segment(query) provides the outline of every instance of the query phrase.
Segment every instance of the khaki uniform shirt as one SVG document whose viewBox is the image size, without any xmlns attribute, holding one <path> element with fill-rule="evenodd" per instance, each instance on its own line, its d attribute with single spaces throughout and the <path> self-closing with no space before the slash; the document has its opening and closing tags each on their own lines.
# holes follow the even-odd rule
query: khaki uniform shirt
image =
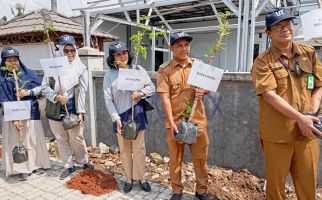
<svg viewBox="0 0 322 200">
<path fill-rule="evenodd" d="M 291 69 L 295 70 L 295 64 L 297 60 L 303 73 L 300 76 L 283 66 L 279 59 L 282 54 L 277 48 L 273 46 L 258 56 L 258 57 L 255 61 L 251 72 L 255 89 L 259 99 L 259 110 L 260 132 L 261 139 L 266 141 L 287 143 L 306 138 L 302 135 L 298 126 L 295 120 L 291 120 L 275 109 L 265 100 L 261 94 L 271 90 L 276 90 L 276 93 L 288 102 L 293 108 L 302 113 L 307 113 L 311 111 L 311 97 L 312 89 L 307 89 L 307 81 L 309 73 L 314 75 L 314 87 L 322 87 L 322 66 L 318 57 L 315 52 L 314 48 L 309 46 L 293 43 L 291 59 L 283 56 L 284 59 Z"/>
<path fill-rule="evenodd" d="M 187 97 L 192 105 L 194 98 L 194 93 L 193 86 L 187 84 L 187 80 L 191 71 L 193 59 L 189 59 L 187 66 L 182 66 L 176 61 L 173 58 L 168 64 L 160 68 L 158 72 L 157 79 L 157 92 L 164 93 L 170 93 L 170 100 L 172 109 L 172 113 L 174 121 L 177 125 L 182 116 L 180 114 L 185 112 L 186 102 Z M 199 129 L 206 128 L 207 122 L 205 110 L 204 105 L 201 99 L 198 102 L 192 121 L 196 124 L 198 124 Z M 170 125 L 168 119 L 166 121 L 166 128 L 170 128 Z"/>
</svg>

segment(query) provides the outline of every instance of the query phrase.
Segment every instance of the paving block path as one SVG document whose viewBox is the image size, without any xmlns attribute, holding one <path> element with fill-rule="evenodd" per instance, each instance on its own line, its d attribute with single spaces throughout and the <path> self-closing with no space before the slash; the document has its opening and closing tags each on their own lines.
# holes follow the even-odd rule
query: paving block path
<svg viewBox="0 0 322 200">
<path fill-rule="evenodd" d="M 67 189 L 65 185 L 66 180 L 60 180 L 59 175 L 64 169 L 61 162 L 51 159 L 51 169 L 40 175 L 32 174 L 27 181 L 20 182 L 16 176 L 6 177 L 4 171 L 0 171 L 0 200 L 71 200 L 78 200 L 82 199 L 87 200 L 168 200 L 171 196 L 171 189 L 163 185 L 150 182 L 152 190 L 151 192 L 144 192 L 138 184 L 134 184 L 131 192 L 125 194 L 122 190 L 121 190 L 124 183 L 124 177 L 120 175 L 115 175 L 118 182 L 120 190 L 114 192 L 110 194 L 104 195 L 98 197 L 90 195 L 86 195 L 77 190 Z M 183 200 L 194 200 L 193 195 L 184 193 Z"/>
</svg>

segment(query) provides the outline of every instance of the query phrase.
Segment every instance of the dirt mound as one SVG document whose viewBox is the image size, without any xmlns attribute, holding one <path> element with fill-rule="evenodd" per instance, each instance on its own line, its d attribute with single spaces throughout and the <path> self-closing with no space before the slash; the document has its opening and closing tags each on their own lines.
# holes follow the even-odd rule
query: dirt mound
<svg viewBox="0 0 322 200">
<path fill-rule="evenodd" d="M 226 200 L 224 199 L 231 200 L 247 199 L 251 200 L 252 199 L 256 200 L 265 199 L 265 193 L 263 189 L 265 181 L 252 175 L 249 171 L 245 170 L 240 170 L 242 171 L 236 172 L 230 170 L 218 168 L 211 168 L 209 172 L 209 178 L 210 182 L 209 186 L 210 193 L 214 199 Z"/>
<path fill-rule="evenodd" d="M 113 174 L 106 174 L 103 172 L 99 170 L 84 170 L 72 178 L 67 182 L 66 183 L 66 187 L 70 189 L 80 190 L 83 194 L 88 194 L 96 196 L 105 195 L 103 194 L 108 194 L 116 190 L 118 190 L 118 184 Z"/>
</svg>

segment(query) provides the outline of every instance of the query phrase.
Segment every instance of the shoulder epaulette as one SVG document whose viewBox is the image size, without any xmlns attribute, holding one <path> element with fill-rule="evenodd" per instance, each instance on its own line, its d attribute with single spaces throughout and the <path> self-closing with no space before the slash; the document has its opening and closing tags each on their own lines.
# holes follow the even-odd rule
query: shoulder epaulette
<svg viewBox="0 0 322 200">
<path fill-rule="evenodd" d="M 315 48 L 312 46 L 304 44 L 298 44 L 297 42 L 297 44 L 300 48 L 304 48 L 305 50 L 303 51 L 308 50 L 314 52 L 315 52 Z"/>
<path fill-rule="evenodd" d="M 261 53 L 257 56 L 258 59 L 262 59 L 270 53 L 268 48 L 267 50 Z"/>
<path fill-rule="evenodd" d="M 167 67 L 168 65 L 169 67 L 170 61 L 167 61 L 165 62 L 159 66 L 159 69 L 162 69 Z"/>
<path fill-rule="evenodd" d="M 314 49 L 314 47 L 309 45 L 300 43 L 296 43 L 297 45 L 308 48 L 313 49 Z"/>
</svg>

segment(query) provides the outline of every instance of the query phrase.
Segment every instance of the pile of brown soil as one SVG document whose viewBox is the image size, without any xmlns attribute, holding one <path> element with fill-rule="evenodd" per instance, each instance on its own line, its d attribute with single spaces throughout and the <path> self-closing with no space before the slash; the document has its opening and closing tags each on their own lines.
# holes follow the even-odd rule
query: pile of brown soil
<svg viewBox="0 0 322 200">
<path fill-rule="evenodd" d="M 242 170 L 238 172 L 234 172 L 234 171 L 221 168 L 210 168 L 209 179 L 210 182 L 209 187 L 210 193 L 213 197 L 213 199 L 228 200 L 237 200 L 241 199 L 258 200 L 265 200 L 265 193 L 263 189 L 265 180 L 254 176 L 247 170 Z"/>
<path fill-rule="evenodd" d="M 103 194 L 108 194 L 116 190 L 118 190 L 118 184 L 113 174 L 106 174 L 103 172 L 99 170 L 84 170 L 72 178 L 66 183 L 66 187 L 70 189 L 80 190 L 83 194 L 88 194 L 96 196 L 105 195 Z"/>
</svg>

